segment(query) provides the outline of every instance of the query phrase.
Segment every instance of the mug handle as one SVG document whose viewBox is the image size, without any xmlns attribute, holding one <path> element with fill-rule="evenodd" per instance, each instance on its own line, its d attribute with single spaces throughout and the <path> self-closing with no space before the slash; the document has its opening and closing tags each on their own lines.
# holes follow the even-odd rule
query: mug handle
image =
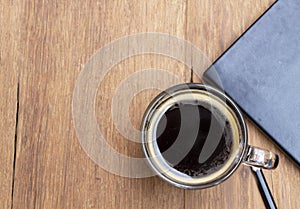
<svg viewBox="0 0 300 209">
<path fill-rule="evenodd" d="M 243 164 L 250 166 L 254 166 L 260 168 L 270 169 L 274 169 L 278 166 L 279 160 L 279 159 L 278 155 L 274 153 L 267 150 L 266 150 L 252 146 L 249 145 L 247 150 L 246 155 L 243 161 Z"/>
</svg>

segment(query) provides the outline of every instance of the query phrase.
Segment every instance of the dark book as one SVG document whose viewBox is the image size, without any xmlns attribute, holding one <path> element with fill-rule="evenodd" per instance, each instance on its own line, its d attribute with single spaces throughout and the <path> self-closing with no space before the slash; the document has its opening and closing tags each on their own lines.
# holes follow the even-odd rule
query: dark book
<svg viewBox="0 0 300 209">
<path fill-rule="evenodd" d="M 296 162 L 300 165 L 300 0 L 280 0 L 273 4 L 271 8 L 254 23 L 205 73 L 203 78 L 206 83 L 215 86 L 224 90 L 256 124 Z"/>
</svg>

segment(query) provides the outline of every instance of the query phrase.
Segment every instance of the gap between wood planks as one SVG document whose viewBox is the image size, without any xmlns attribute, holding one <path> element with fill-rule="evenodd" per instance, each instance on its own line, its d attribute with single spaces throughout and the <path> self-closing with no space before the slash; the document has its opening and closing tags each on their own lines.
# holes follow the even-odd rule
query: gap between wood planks
<svg viewBox="0 0 300 209">
<path fill-rule="evenodd" d="M 18 80 L 17 89 L 17 106 L 15 118 L 16 123 L 15 128 L 14 146 L 13 163 L 12 183 L 11 196 L 11 209 L 13 209 L 13 205 L 14 191 L 14 184 L 15 176 L 16 160 L 17 146 L 18 130 L 19 114 L 19 110 L 20 88 L 20 83 Z"/>
</svg>

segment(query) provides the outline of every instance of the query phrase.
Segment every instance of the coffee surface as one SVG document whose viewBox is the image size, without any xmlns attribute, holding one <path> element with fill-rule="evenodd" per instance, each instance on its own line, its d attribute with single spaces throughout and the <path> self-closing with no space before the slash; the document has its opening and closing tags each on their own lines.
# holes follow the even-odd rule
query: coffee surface
<svg viewBox="0 0 300 209">
<path fill-rule="evenodd" d="M 218 170 L 225 165 L 228 160 L 229 159 L 232 147 L 232 133 L 230 125 L 227 119 L 216 111 L 213 107 L 209 108 L 209 109 L 201 105 L 187 104 L 176 104 L 169 109 L 160 120 L 157 127 L 157 143 L 160 151 L 167 162 L 175 169 L 192 177 L 208 175 Z M 180 154 L 178 162 L 174 162 L 175 157 L 176 159 Z M 182 142 L 180 143 L 176 143 L 176 139 Z M 182 150 L 187 150 L 183 155 Z"/>
</svg>

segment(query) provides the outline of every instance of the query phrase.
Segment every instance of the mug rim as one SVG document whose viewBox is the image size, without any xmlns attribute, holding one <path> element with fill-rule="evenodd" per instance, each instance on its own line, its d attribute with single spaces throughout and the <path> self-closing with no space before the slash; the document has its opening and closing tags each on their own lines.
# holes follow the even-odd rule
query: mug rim
<svg viewBox="0 0 300 209">
<path fill-rule="evenodd" d="M 155 172 L 159 177 L 175 186 L 186 189 L 201 189 L 211 187 L 217 185 L 221 183 L 230 177 L 237 169 L 241 164 L 245 156 L 248 145 L 248 135 L 247 128 L 244 117 L 242 113 L 236 104 L 224 93 L 210 86 L 198 83 L 186 83 L 173 86 L 167 89 L 154 98 L 147 108 L 142 119 L 141 130 L 142 149 L 149 165 Z M 146 145 L 148 143 L 145 139 L 145 130 L 147 126 L 149 119 L 150 114 L 154 111 L 154 107 L 166 96 L 183 90 L 189 90 L 189 89 L 203 90 L 210 93 L 215 96 L 221 99 L 226 101 L 226 105 L 232 110 L 237 119 L 241 129 L 241 133 L 243 138 L 243 148 L 240 154 L 235 157 L 238 158 L 236 163 L 232 162 L 231 166 L 229 171 L 226 170 L 220 177 L 212 181 L 207 183 L 191 185 L 182 183 L 169 178 L 165 175 L 155 166 L 151 160 L 151 156 L 149 156 Z"/>
</svg>

